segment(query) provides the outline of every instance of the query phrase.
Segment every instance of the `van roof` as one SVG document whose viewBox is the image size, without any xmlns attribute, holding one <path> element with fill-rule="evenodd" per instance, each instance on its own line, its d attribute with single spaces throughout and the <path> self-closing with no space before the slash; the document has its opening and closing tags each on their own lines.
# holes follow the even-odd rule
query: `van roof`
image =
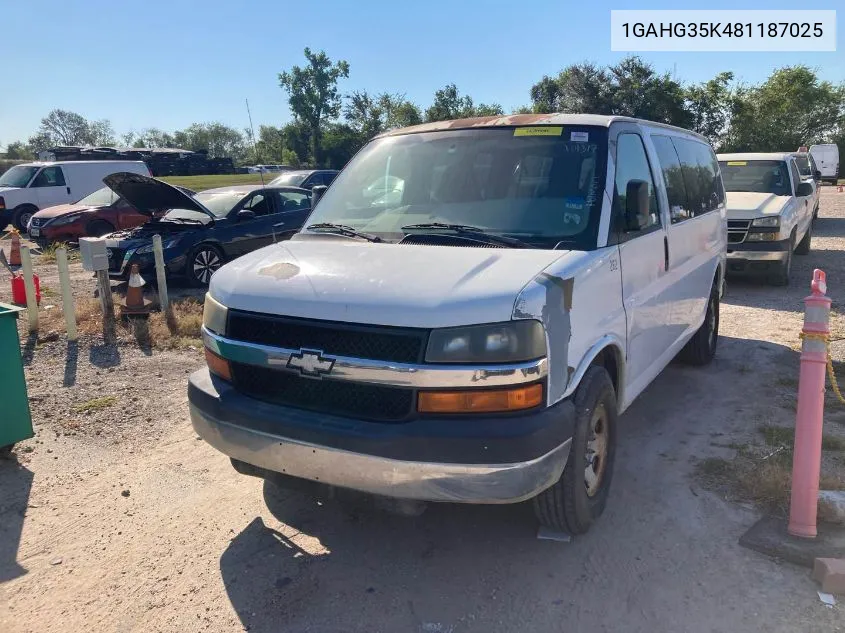
<svg viewBox="0 0 845 633">
<path fill-rule="evenodd" d="M 784 161 L 795 154 L 794 152 L 780 152 L 758 153 L 749 153 L 724 153 L 717 154 L 717 159 L 721 161 L 742 160 L 761 160 Z"/>
<path fill-rule="evenodd" d="M 58 160 L 60 161 L 34 161 L 26 163 L 21 163 L 20 166 L 36 166 L 40 167 L 54 165 L 95 164 L 131 164 L 135 165 L 140 164 L 146 164 L 142 161 L 136 160 L 100 160 L 78 161 L 72 160 L 64 161 Z"/>
<path fill-rule="evenodd" d="M 549 114 L 514 114 L 502 116 L 498 115 L 432 122 L 389 131 L 380 136 L 389 136 L 436 131 L 502 126 L 502 127 L 514 127 L 540 125 L 575 125 L 607 127 L 616 122 L 626 122 L 658 127 L 694 136 L 708 143 L 707 139 L 698 133 L 682 128 L 666 124 L 635 118 L 612 115 L 553 113 Z"/>
</svg>

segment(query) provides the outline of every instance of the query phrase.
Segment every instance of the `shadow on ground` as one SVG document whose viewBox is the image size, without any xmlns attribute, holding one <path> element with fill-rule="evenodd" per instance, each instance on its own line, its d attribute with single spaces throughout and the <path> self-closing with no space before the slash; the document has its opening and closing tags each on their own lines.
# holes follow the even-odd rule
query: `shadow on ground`
<svg viewBox="0 0 845 633">
<path fill-rule="evenodd" d="M 674 364 L 662 373 L 621 419 L 616 469 L 607 510 L 591 532 L 566 543 L 538 540 L 530 503 L 508 506 L 464 506 L 432 503 L 421 517 L 391 516 L 356 498 L 319 502 L 303 494 L 263 484 L 268 515 L 254 518 L 231 542 L 220 558 L 220 570 L 231 604 L 245 627 L 258 632 L 285 630 L 334 631 L 467 631 L 557 630 L 564 619 L 568 630 L 705 630 L 688 624 L 698 610 L 708 623 L 707 630 L 741 630 L 752 619 L 761 626 L 778 612 L 788 615 L 789 601 L 772 607 L 760 574 L 773 573 L 770 560 L 752 557 L 737 546 L 736 539 L 756 518 L 752 512 L 737 509 L 699 488 L 691 473 L 701 458 L 726 455 L 726 438 L 756 429 L 762 422 L 787 424 L 794 419 L 794 396 L 777 378 L 797 372 L 798 355 L 791 348 L 762 341 L 723 337 L 714 363 L 703 369 Z"/>
<path fill-rule="evenodd" d="M 0 583 L 9 581 L 25 574 L 28 571 L 18 564 L 17 559 L 19 545 L 33 478 L 33 473 L 17 461 L 13 455 L 9 458 L 0 458 L 0 514 Z"/>
</svg>

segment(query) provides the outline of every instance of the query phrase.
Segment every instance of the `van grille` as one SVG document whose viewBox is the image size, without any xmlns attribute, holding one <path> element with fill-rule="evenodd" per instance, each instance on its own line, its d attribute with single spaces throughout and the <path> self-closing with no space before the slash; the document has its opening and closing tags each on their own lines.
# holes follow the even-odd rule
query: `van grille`
<svg viewBox="0 0 845 633">
<path fill-rule="evenodd" d="M 289 372 L 241 363 L 231 362 L 233 382 L 237 390 L 248 396 L 270 403 L 350 417 L 362 418 L 382 422 L 402 422 L 410 417 L 415 401 L 415 392 L 409 389 L 340 381 L 311 379 Z"/>
<path fill-rule="evenodd" d="M 226 332 L 227 337 L 236 340 L 289 349 L 317 349 L 327 355 L 406 363 L 422 363 L 428 331 L 419 329 L 358 325 L 347 323 L 314 320 L 230 310 Z"/>
</svg>

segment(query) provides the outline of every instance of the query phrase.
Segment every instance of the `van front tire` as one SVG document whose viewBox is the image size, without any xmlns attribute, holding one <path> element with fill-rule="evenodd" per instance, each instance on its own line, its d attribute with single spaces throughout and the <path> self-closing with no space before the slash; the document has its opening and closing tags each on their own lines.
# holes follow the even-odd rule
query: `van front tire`
<svg viewBox="0 0 845 633">
<path fill-rule="evenodd" d="M 13 210 L 13 224 L 18 231 L 25 234 L 27 230 L 27 224 L 32 217 L 38 210 L 37 208 L 31 205 L 21 205 Z"/>
<path fill-rule="evenodd" d="M 533 505 L 536 518 L 542 526 L 576 535 L 585 533 L 604 511 L 609 491 L 613 470 L 616 439 L 617 407 L 615 390 L 609 375 L 603 367 L 593 366 L 587 370 L 574 396 L 575 424 L 569 456 L 565 469 L 557 482 L 534 498 Z"/>
</svg>

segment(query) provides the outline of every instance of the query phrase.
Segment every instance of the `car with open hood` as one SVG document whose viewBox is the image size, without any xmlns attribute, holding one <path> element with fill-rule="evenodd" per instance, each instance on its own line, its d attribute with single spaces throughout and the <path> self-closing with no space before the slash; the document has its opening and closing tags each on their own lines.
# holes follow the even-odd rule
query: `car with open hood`
<svg viewBox="0 0 845 633">
<path fill-rule="evenodd" d="M 787 152 L 773 153 L 739 153 L 719 154 L 718 158 L 727 195 L 728 223 L 728 274 L 763 277 L 774 285 L 785 285 L 789 283 L 794 253 L 802 255 L 810 252 L 814 211 L 814 184 L 803 179 L 794 156 Z"/>
<path fill-rule="evenodd" d="M 230 458 L 236 470 L 283 485 L 346 488 L 400 500 L 405 509 L 426 502 L 517 503 L 532 499 L 539 523 L 571 534 L 585 532 L 602 512 L 608 497 L 618 439 L 617 418 L 677 355 L 691 364 L 706 365 L 716 353 L 726 248 L 725 195 L 716 158 L 706 138 L 681 128 L 624 117 L 564 114 L 531 114 L 433 122 L 380 135 L 360 150 L 321 196 L 300 233 L 225 265 L 213 276 L 206 296 L 202 334 L 208 366 L 188 379 L 189 412 L 197 434 Z"/>
<path fill-rule="evenodd" d="M 54 242 L 76 242 L 82 237 L 100 237 L 118 230 L 134 228 L 149 221 L 149 216 L 139 211 L 108 187 L 103 187 L 72 204 L 56 205 L 37 212 L 30 218 L 27 228 L 28 235 L 42 247 Z M 186 188 L 177 186 L 185 195 L 194 196 L 196 192 Z"/>
<path fill-rule="evenodd" d="M 157 179 L 130 173 L 117 173 L 104 178 L 104 183 L 118 195 L 147 217 L 147 222 L 138 227 L 109 234 L 106 239 L 110 278 L 128 279 L 133 264 L 138 264 L 141 273 L 154 272 L 153 235 L 161 236 L 167 275 L 184 277 L 195 286 L 207 285 L 212 275 L 223 263 L 279 240 L 286 239 L 300 228 L 310 212 L 311 191 L 292 187 L 234 186 L 207 190 L 192 196 L 176 187 Z"/>
</svg>

